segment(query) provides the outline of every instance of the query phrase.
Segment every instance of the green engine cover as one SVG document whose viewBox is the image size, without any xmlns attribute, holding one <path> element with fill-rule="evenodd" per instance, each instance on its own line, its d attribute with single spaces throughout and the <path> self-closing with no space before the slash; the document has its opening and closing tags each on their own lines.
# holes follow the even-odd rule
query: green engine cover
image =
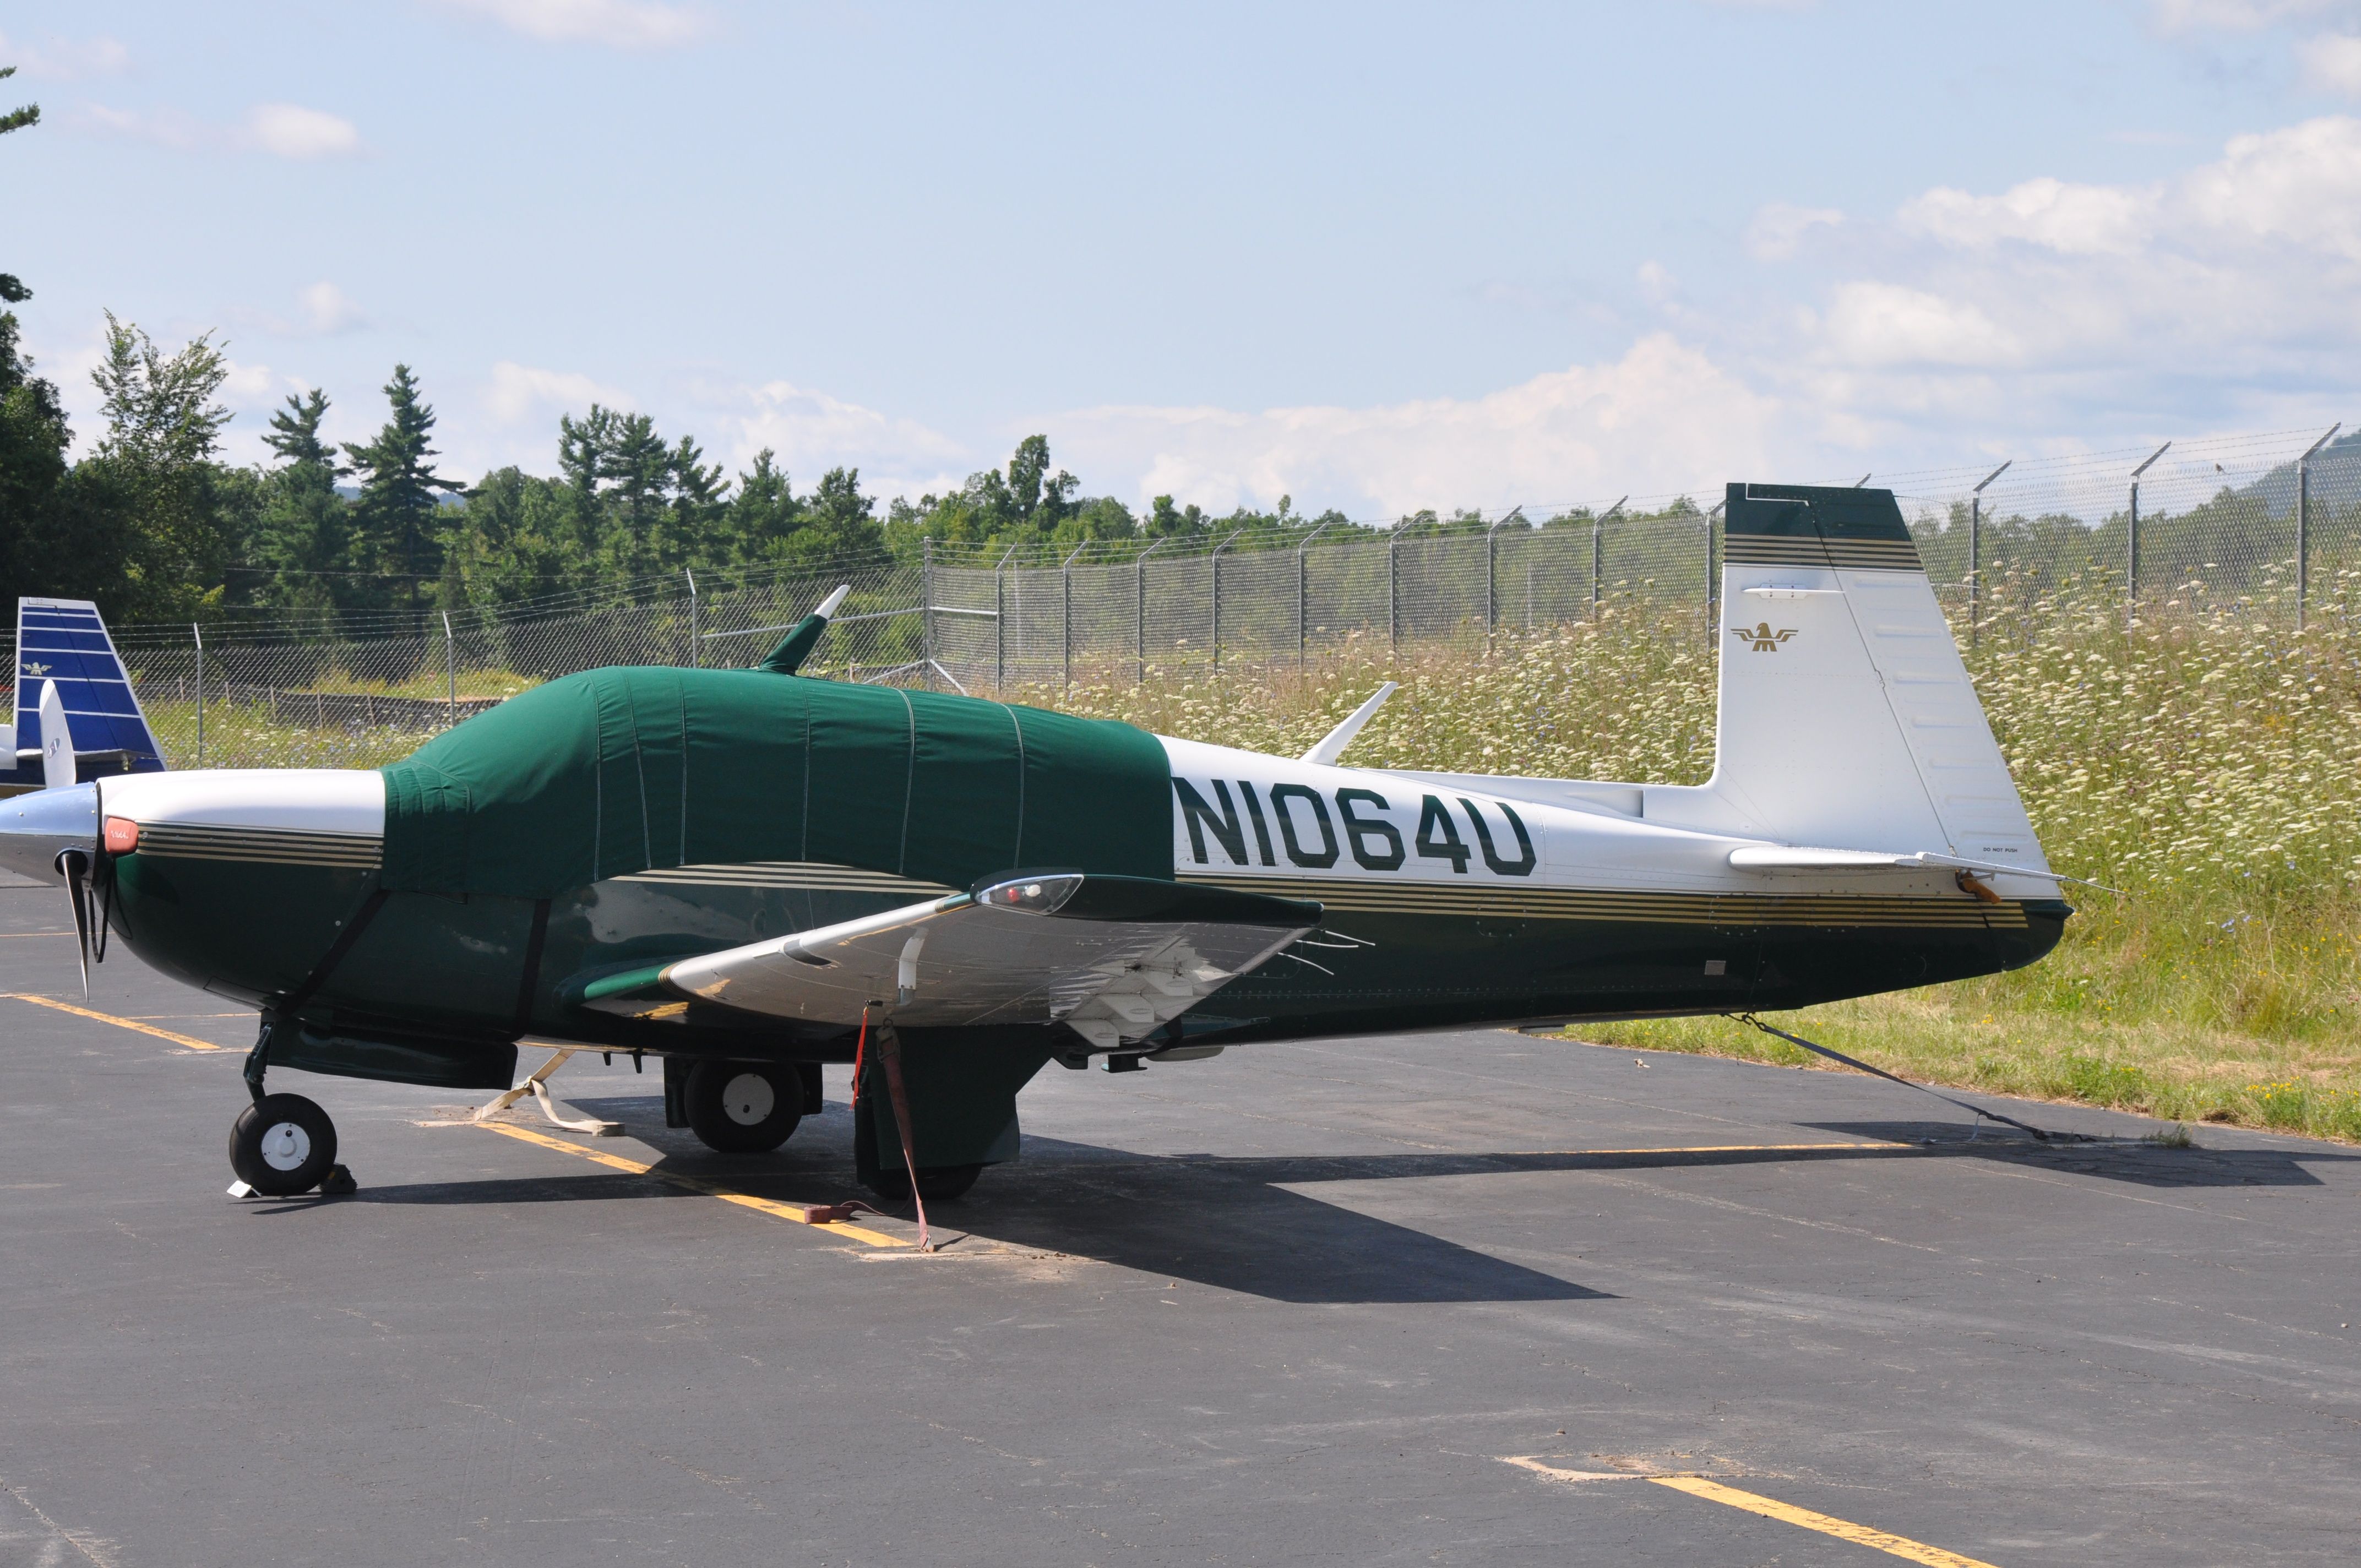
<svg viewBox="0 0 2361 1568">
<path fill-rule="evenodd" d="M 553 681 L 466 721 L 386 769 L 385 886 L 396 891 L 545 899 L 606 878 L 686 864 L 818 861 L 963 887 L 992 872 L 1052 867 L 1170 879 L 1170 771 L 1161 743 L 1130 725 L 951 696 L 750 671 L 631 667 L 601 669 Z"/>
</svg>

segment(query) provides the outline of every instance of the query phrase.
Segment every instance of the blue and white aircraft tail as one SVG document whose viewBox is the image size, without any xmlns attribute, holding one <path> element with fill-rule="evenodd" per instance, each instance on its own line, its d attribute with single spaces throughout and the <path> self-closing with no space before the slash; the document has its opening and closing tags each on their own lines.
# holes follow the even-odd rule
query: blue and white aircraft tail
<svg viewBox="0 0 2361 1568">
<path fill-rule="evenodd" d="M 0 796 L 122 773 L 165 772 L 161 751 L 96 606 L 90 601 L 28 598 L 18 599 L 14 674 L 14 723 L 0 729 Z"/>
</svg>

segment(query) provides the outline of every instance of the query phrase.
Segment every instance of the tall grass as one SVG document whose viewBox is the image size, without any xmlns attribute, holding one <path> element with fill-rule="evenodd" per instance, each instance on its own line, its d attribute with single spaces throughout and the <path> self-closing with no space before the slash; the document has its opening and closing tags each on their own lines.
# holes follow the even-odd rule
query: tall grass
<svg viewBox="0 0 2361 1568">
<path fill-rule="evenodd" d="M 2080 911 L 2059 951 L 2031 970 L 1807 1011 L 1795 1027 L 1903 1073 L 2001 1091 L 2361 1139 L 2361 628 L 2350 576 L 2335 582 L 2301 636 L 2255 605 L 2203 606 L 2191 593 L 2127 624 L 2120 606 L 2016 597 L 1981 627 L 1969 667 L 2054 866 L 2125 892 L 2074 891 Z M 1069 689 L 1009 694 L 1198 740 L 1288 754 L 1303 751 L 1388 677 L 1403 686 L 1344 758 L 1364 765 L 1678 784 L 1701 783 L 1712 768 L 1715 658 L 1697 618 L 1611 608 L 1599 620 L 1501 644 L 1490 656 L 1355 642 L 1302 670 L 1154 671 L 1137 686 L 1126 671 Z M 1797 1061 L 1804 1054 L 1722 1019 L 1590 1027 L 1589 1038 Z"/>
</svg>

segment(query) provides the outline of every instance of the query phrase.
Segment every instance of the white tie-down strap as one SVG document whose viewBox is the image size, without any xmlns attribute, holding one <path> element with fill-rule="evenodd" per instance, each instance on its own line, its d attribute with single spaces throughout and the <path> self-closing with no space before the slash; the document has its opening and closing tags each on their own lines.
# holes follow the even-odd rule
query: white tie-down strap
<svg viewBox="0 0 2361 1568">
<path fill-rule="evenodd" d="M 619 1135 L 622 1130 L 620 1123 L 566 1113 L 552 1095 L 545 1080 L 577 1052 L 572 1047 L 555 1050 L 549 1059 L 523 1081 L 476 1110 L 471 1120 L 481 1123 L 505 1111 L 528 1095 L 536 1099 L 544 1116 L 555 1125 L 566 1130 L 599 1135 Z"/>
</svg>

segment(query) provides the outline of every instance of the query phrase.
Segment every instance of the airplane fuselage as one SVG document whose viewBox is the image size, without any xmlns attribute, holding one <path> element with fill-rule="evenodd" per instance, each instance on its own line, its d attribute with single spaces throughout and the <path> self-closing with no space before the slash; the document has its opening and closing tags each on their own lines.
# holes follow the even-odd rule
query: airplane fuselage
<svg viewBox="0 0 2361 1568">
<path fill-rule="evenodd" d="M 1168 739 L 1173 877 L 1318 902 L 1326 916 L 1313 935 L 1183 1016 L 1167 1043 L 1211 1044 L 1499 1022 L 1708 1014 L 1781 1008 L 2019 968 L 2054 947 L 2070 909 L 2053 897 L 1978 898 L 1945 872 L 1869 880 L 1823 872 L 1766 882 L 1725 863 L 1743 833 L 1672 825 L 1664 816 L 1711 814 L 1708 792 L 1635 786 L 1530 785 L 1510 797 L 1469 780 L 1323 766 Z M 959 890 L 940 882 L 841 863 L 754 860 L 653 867 L 580 883 L 544 901 L 493 894 L 390 892 L 324 975 L 322 961 L 379 885 L 385 786 L 376 772 L 281 771 L 152 775 L 101 782 L 99 815 L 137 824 L 137 848 L 112 856 L 108 920 L 118 939 L 156 968 L 232 1000 L 267 1008 L 308 987 L 303 1012 L 342 1028 L 486 1041 L 534 1036 L 667 1054 L 829 1059 L 846 1053 L 845 1030 L 675 1001 L 618 1013 L 579 1004 L 579 980 L 831 925 Z"/>
</svg>

